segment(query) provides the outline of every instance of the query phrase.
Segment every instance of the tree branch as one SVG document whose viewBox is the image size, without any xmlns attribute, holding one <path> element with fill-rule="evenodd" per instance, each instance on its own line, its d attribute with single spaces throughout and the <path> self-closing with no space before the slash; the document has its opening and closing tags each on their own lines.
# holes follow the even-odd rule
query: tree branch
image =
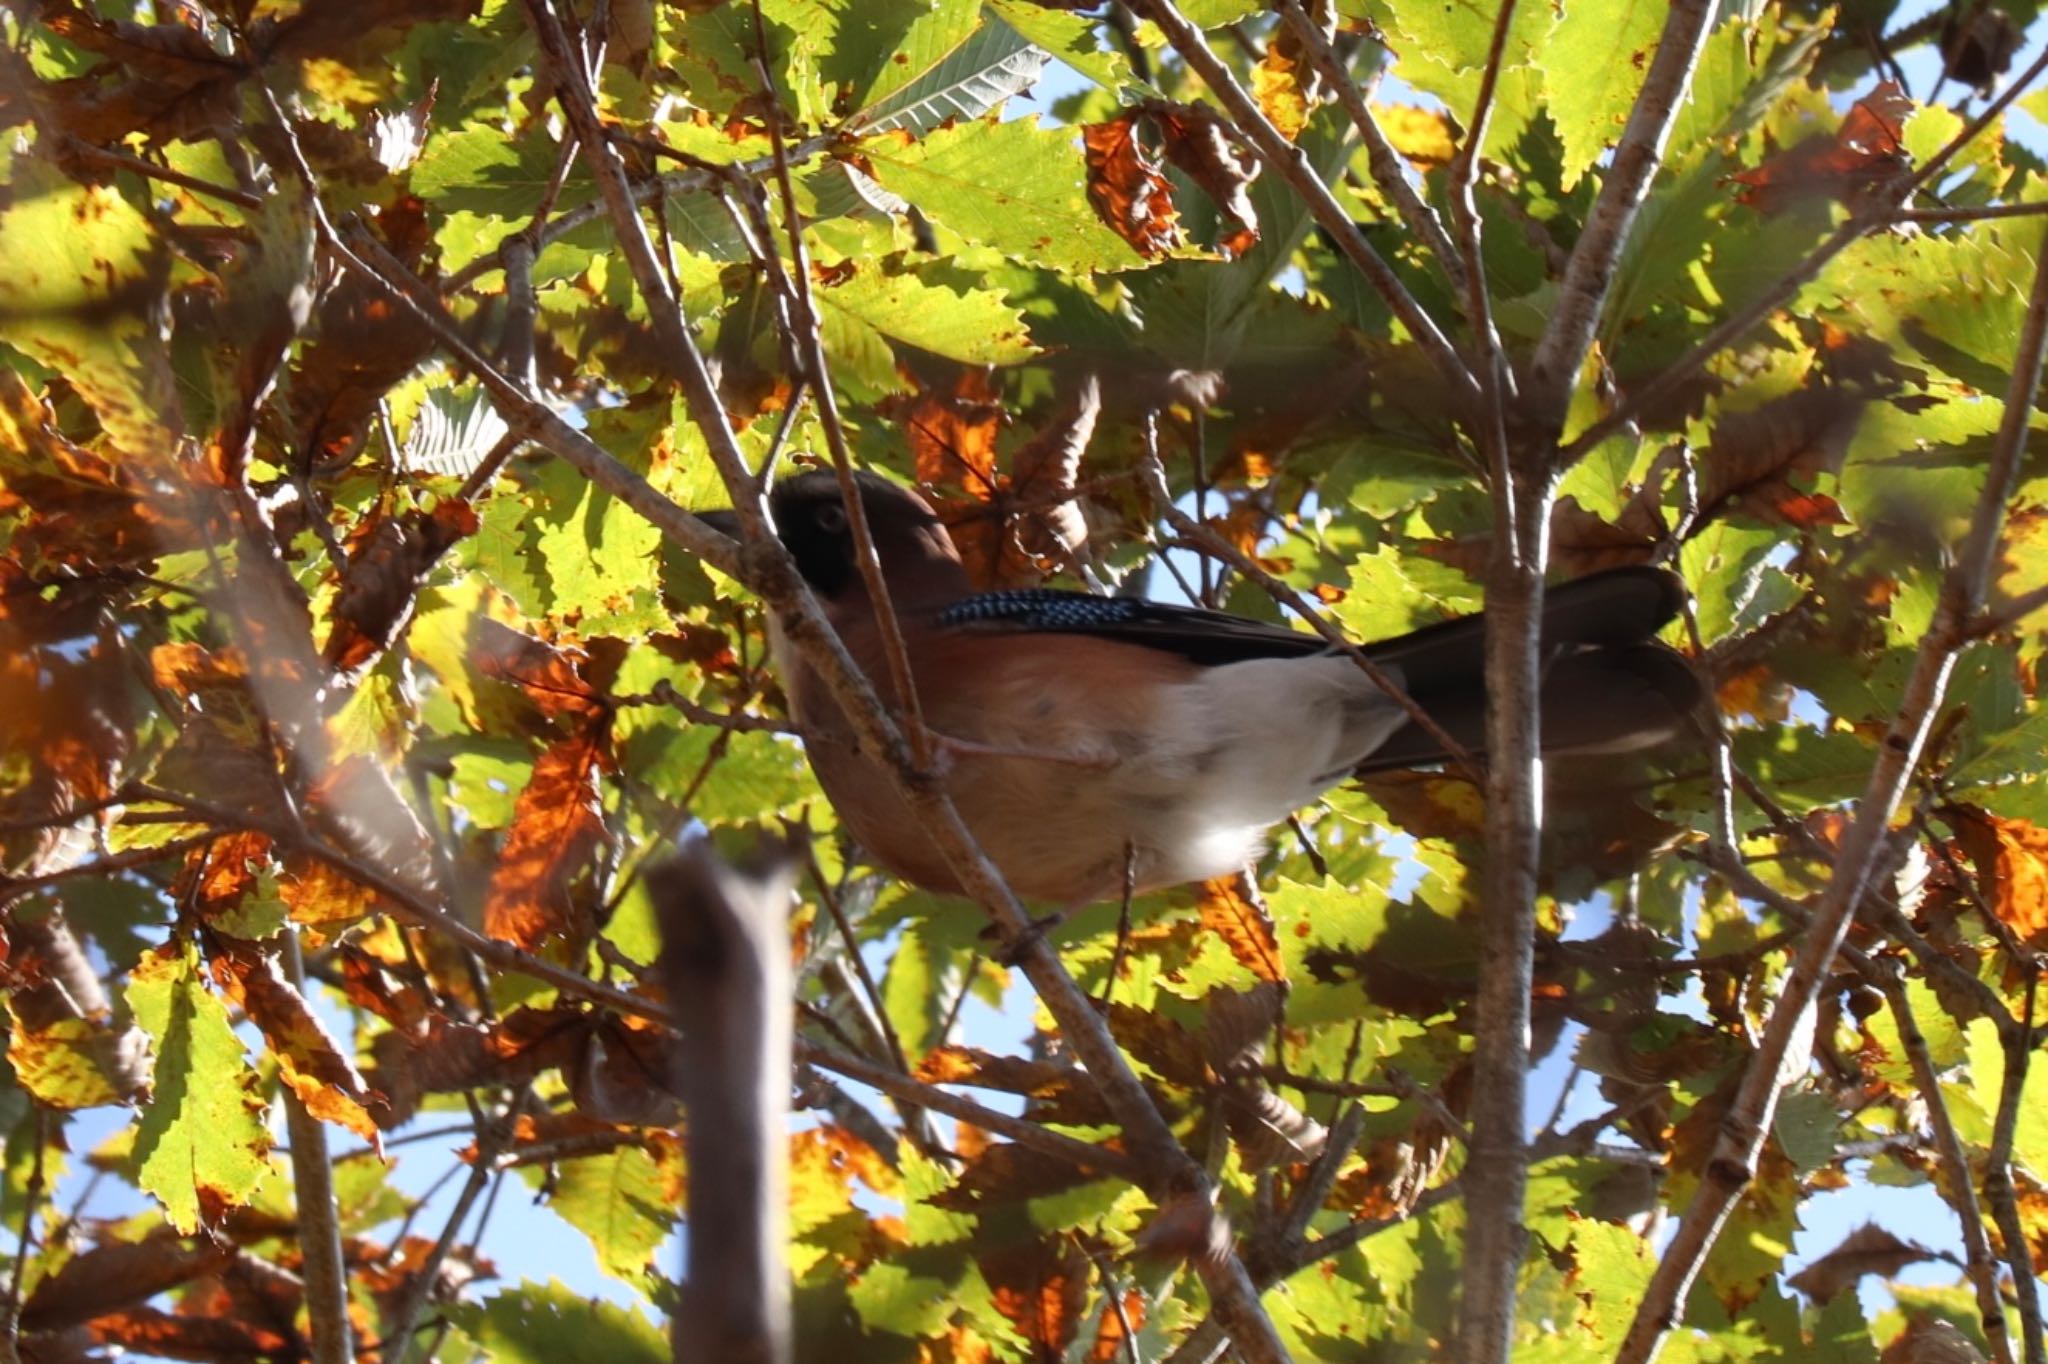
<svg viewBox="0 0 2048 1364">
<path fill-rule="evenodd" d="M 1887 841 L 1889 824 L 1902 799 L 1937 715 L 1956 659 L 1991 581 L 2006 511 L 2021 465 L 2048 336 L 2048 269 L 2038 262 L 1999 431 L 1967 537 L 1944 583 L 1936 611 L 1849 827 L 1839 842 L 1835 870 L 1812 916 L 1807 937 L 1783 986 L 1727 1116 L 1698 1191 L 1658 1266 L 1618 1356 L 1616 1364 L 1640 1364 L 1655 1357 L 1664 1333 L 1677 1322 L 1688 1292 L 1739 1194 L 1753 1177 L 1782 1086 L 1804 1070 L 1810 1055 L 1820 990 Z"/>
<path fill-rule="evenodd" d="M 1372 181 L 1387 198 L 1406 227 L 1430 251 L 1454 289 L 1463 290 L 1465 266 L 1437 214 L 1408 179 L 1403 162 L 1373 114 L 1365 94 L 1338 53 L 1301 8 L 1298 0 L 1278 0 L 1279 11 L 1339 98 L 1365 145 Z"/>
<path fill-rule="evenodd" d="M 1634 221 L 1661 161 L 1670 130 L 1700 56 L 1711 17 L 1719 7 L 1711 0 L 1673 0 L 1650 67 L 1608 168 L 1600 194 L 1572 250 L 1555 304 L 1529 370 L 1530 415 L 1543 431 L 1560 432 L 1578 375 L 1595 336 L 1617 261 L 1628 242 Z M 1593 448 L 1582 441 L 1569 452 Z"/>
<path fill-rule="evenodd" d="M 1434 322 L 1368 242 L 1301 151 L 1272 124 L 1203 37 L 1170 0 L 1132 0 L 1135 8 L 1155 21 L 1191 68 L 1205 81 L 1272 172 L 1282 177 L 1301 197 L 1316 222 L 1326 230 L 1346 257 L 1356 266 L 1440 372 L 1461 408 L 1478 398 L 1478 386 L 1469 369 Z"/>
</svg>

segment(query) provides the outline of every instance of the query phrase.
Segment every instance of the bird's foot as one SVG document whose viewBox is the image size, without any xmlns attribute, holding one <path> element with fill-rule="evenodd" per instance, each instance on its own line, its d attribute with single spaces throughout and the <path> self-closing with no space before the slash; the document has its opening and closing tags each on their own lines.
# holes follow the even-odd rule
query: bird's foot
<svg viewBox="0 0 2048 1364">
<path fill-rule="evenodd" d="M 1006 968 L 1018 967 L 1025 956 L 1053 930 L 1063 924 L 1071 912 L 1070 908 L 1063 908 L 1046 915 L 1030 919 L 1022 931 L 1006 940 L 999 926 L 993 924 L 982 930 L 980 937 L 998 944 L 992 956 L 996 963 Z"/>
</svg>

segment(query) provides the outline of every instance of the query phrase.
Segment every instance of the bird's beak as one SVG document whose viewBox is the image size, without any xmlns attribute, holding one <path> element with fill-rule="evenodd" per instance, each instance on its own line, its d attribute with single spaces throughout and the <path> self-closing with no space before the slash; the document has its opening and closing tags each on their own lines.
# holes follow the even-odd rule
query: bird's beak
<svg viewBox="0 0 2048 1364">
<path fill-rule="evenodd" d="M 740 529 L 738 518 L 735 512 L 728 508 L 695 512 L 698 519 L 728 537 L 738 538 Z"/>
</svg>

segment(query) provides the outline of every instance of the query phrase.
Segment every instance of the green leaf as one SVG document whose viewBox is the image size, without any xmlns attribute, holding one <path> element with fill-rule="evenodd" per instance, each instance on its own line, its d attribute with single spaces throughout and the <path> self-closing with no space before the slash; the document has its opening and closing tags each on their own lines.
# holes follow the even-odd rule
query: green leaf
<svg viewBox="0 0 2048 1364">
<path fill-rule="evenodd" d="M 1085 170 L 1075 133 L 1067 129 L 1041 127 L 1035 118 L 996 122 L 985 119 L 941 129 L 921 141 L 909 141 L 899 133 L 868 140 L 861 148 L 871 163 L 873 178 L 951 230 L 1027 263 L 1072 271 L 1127 268 L 1140 262 L 1135 251 L 1096 217 L 1085 192 Z"/>
<path fill-rule="evenodd" d="M 885 1262 L 869 1266 L 849 1288 L 849 1299 L 867 1327 L 916 1339 L 940 1331 L 953 1312 L 950 1289 L 952 1285 L 943 1280 L 917 1275 L 901 1264 Z"/>
<path fill-rule="evenodd" d="M 998 292 L 929 283 L 911 270 L 891 269 L 886 261 L 858 266 L 846 279 L 816 295 L 825 310 L 873 331 L 942 356 L 970 364 L 1015 364 L 1037 353 L 1021 313 Z"/>
<path fill-rule="evenodd" d="M 528 1281 L 479 1305 L 460 1304 L 450 1309 L 450 1314 L 477 1343 L 486 1358 L 500 1364 L 554 1364 L 573 1359 L 603 1360 L 607 1364 L 667 1364 L 672 1354 L 662 1331 L 638 1312 L 574 1292 L 552 1278 L 545 1286 Z"/>
<path fill-rule="evenodd" d="M 1547 108 L 1560 136 L 1564 153 L 1560 188 L 1569 191 L 1619 137 L 1655 51 L 1669 6 L 1661 0 L 1580 0 L 1566 7 L 1556 27 L 1538 50 L 1537 61 L 1543 72 Z"/>
<path fill-rule="evenodd" d="M 1054 58 L 1105 89 L 1117 91 L 1134 79 L 1122 54 L 1099 43 L 1096 25 L 1085 17 L 1042 6 L 1034 0 L 987 0 L 985 7 L 998 22 L 990 24 L 990 31 L 1005 27 L 1049 53 Z"/>
<path fill-rule="evenodd" d="M 1774 1118 L 1773 1130 L 1786 1155 L 1803 1176 L 1829 1165 L 1835 1157 L 1841 1116 L 1832 1097 L 1812 1089 L 1800 1088 L 1786 1093 L 1781 1099 Z"/>
<path fill-rule="evenodd" d="M 607 1154 L 561 1161 L 556 1166 L 548 1207 L 589 1238 L 604 1272 L 629 1283 L 640 1284 L 678 1218 L 655 1158 L 639 1146 L 625 1146 Z"/>
<path fill-rule="evenodd" d="M 168 1222 L 187 1235 L 247 1200 L 267 1171 L 271 1136 L 264 1122 L 258 1080 L 231 1025 L 226 1006 L 205 987 L 193 949 L 173 943 L 144 958 L 130 977 L 126 997 L 137 1022 L 156 1043 L 152 1099 L 143 1109 L 134 1143 L 139 1185 L 162 1202 Z"/>
<path fill-rule="evenodd" d="M 0 339 L 41 364 L 58 371 L 92 408 L 113 444 L 124 452 L 168 465 L 178 449 L 182 425 L 160 315 L 169 257 L 145 216 L 113 186 L 76 186 L 43 162 L 16 163 L 12 185 L 0 193 L 0 315 Z"/>
</svg>

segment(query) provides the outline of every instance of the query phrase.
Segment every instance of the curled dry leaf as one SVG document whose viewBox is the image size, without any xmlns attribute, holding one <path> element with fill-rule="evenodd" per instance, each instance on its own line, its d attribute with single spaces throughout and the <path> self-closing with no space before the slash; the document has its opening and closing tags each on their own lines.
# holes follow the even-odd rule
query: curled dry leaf
<svg viewBox="0 0 2048 1364">
<path fill-rule="evenodd" d="M 1908 1265 L 1946 1257 L 1912 1242 L 1904 1241 L 1874 1223 L 1867 1223 L 1786 1282 L 1820 1303 L 1825 1303 L 1840 1293 L 1853 1289 L 1864 1276 L 1875 1274 L 1891 1278 Z"/>
<path fill-rule="evenodd" d="M 1092 374 L 1073 385 L 1048 423 L 1012 457 L 1010 474 L 991 472 L 979 488 L 969 487 L 978 497 L 946 503 L 938 509 L 975 583 L 988 589 L 1037 585 L 1050 573 L 1087 562 L 1088 524 L 1076 494 L 1080 466 L 1101 410 L 1100 386 Z"/>
<path fill-rule="evenodd" d="M 1159 130 L 1166 158 L 1201 186 L 1214 202 L 1229 225 L 1215 246 L 1230 256 L 1241 256 L 1260 240 L 1260 225 L 1247 190 L 1259 173 L 1259 160 L 1233 143 L 1228 124 L 1215 112 L 1202 106 L 1150 101 L 1141 107 Z"/>
<path fill-rule="evenodd" d="M 1157 158 L 1143 143 L 1139 134 L 1140 112 L 1132 110 L 1106 123 L 1083 125 L 1082 133 L 1087 170 L 1087 195 L 1098 216 L 1148 260 L 1164 256 L 1182 244 L 1183 239 L 1169 181 L 1161 171 Z"/>
<path fill-rule="evenodd" d="M 474 507 L 460 498 L 448 498 L 429 512 L 416 510 L 397 516 L 378 516 L 355 537 L 332 609 L 332 625 L 322 653 L 330 667 L 347 674 L 364 668 L 391 645 L 412 613 L 422 581 L 451 545 L 476 531 L 479 523 Z"/>
</svg>

